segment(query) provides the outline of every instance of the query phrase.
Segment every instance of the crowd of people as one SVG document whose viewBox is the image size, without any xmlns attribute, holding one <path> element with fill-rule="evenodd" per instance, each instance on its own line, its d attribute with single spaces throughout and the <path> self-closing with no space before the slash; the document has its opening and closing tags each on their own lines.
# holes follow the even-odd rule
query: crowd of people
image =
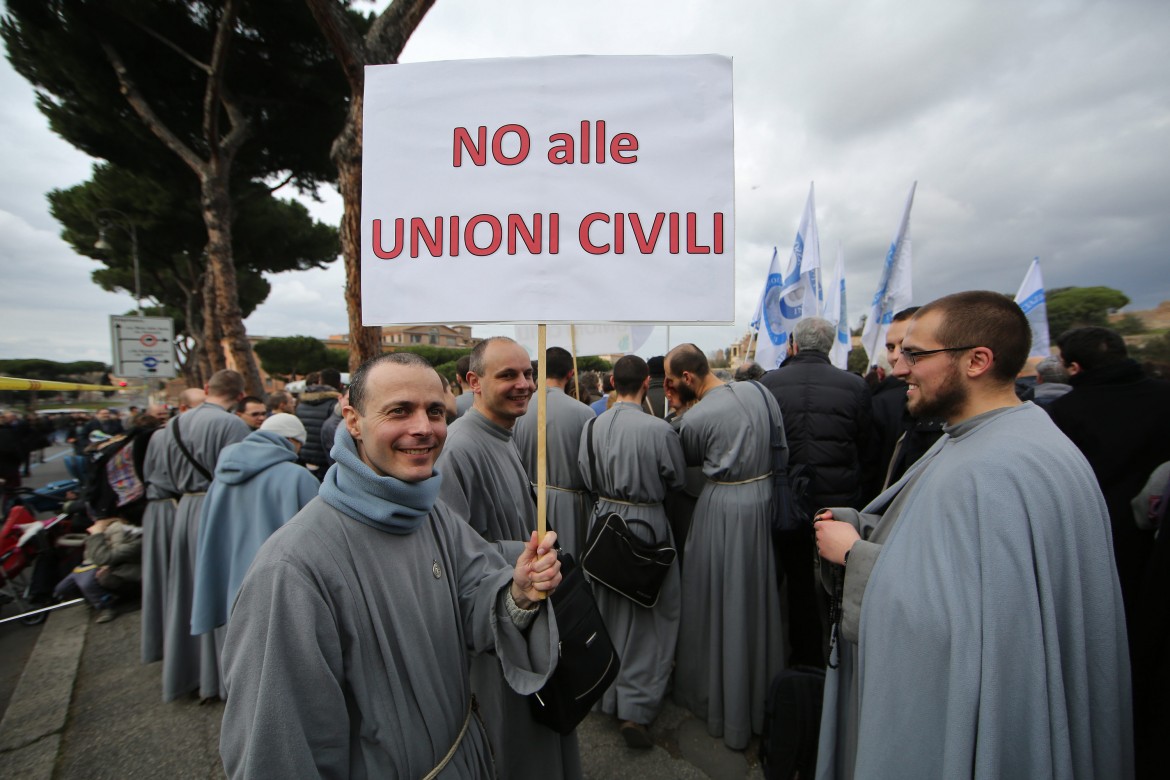
<svg viewBox="0 0 1170 780">
<path fill-rule="evenodd" d="M 478 343 L 449 384 L 418 356 L 388 353 L 363 366 L 345 388 L 336 372 L 321 371 L 299 396 L 245 397 L 241 375 L 223 370 L 184 398 L 179 414 L 112 434 L 107 414 L 85 436 L 129 439 L 123 461 L 142 478 L 111 489 L 83 561 L 67 579 L 107 614 L 129 548 L 141 556 L 142 662 L 160 661 L 164 700 L 190 695 L 227 700 L 220 747 L 229 775 L 581 777 L 576 734 L 560 734 L 533 720 L 528 698 L 546 684 L 557 664 L 558 623 L 546 597 L 562 580 L 559 551 L 580 561 L 599 522 L 615 513 L 641 541 L 674 547 L 678 554 L 650 608 L 596 582 L 592 594 L 622 663 L 616 680 L 597 701 L 633 750 L 652 747 L 651 727 L 669 695 L 736 751 L 764 732 L 767 695 L 784 668 L 824 670 L 817 777 L 1153 776 L 1170 697 L 1167 533 L 1157 534 L 1170 455 L 1170 383 L 1145 376 L 1113 330 L 1081 327 L 1059 337 L 1060 354 L 1028 369 L 1031 330 L 1018 305 L 1000 294 L 969 291 L 894 316 L 878 366 L 865 378 L 831 366 L 835 327 L 814 317 L 797 324 L 783 365 L 767 373 L 750 362 L 724 380 L 691 343 L 649 360 L 625 355 L 604 375 L 576 377 L 571 354 L 555 346 L 546 351 L 545 487 L 549 534 L 537 538 L 538 429 L 533 360 L 518 343 L 500 336 Z M 802 529 L 775 532 L 777 460 L 791 476 Z"/>
</svg>

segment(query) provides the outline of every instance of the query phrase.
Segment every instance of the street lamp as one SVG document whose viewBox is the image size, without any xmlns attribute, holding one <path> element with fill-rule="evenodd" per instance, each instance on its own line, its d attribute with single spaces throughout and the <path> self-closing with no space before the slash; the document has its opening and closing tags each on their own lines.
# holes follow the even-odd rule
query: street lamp
<svg viewBox="0 0 1170 780">
<path fill-rule="evenodd" d="M 113 248 L 106 238 L 107 232 L 110 228 L 118 228 L 130 236 L 132 244 L 132 257 L 135 287 L 134 291 L 138 317 L 144 316 L 141 305 L 138 244 L 136 227 L 133 221 L 124 213 L 116 209 L 108 208 L 103 208 L 94 213 L 93 218 L 99 230 L 98 240 L 94 243 L 94 248 L 103 251 L 109 251 Z M 112 218 L 115 216 L 120 217 L 122 221 Z"/>
</svg>

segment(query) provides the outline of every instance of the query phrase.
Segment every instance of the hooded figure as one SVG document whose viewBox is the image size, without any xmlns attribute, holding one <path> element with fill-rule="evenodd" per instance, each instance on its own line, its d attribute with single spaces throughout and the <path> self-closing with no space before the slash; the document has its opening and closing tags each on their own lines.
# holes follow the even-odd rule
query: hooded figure
<svg viewBox="0 0 1170 780">
<path fill-rule="evenodd" d="M 235 597 L 254 556 L 269 536 L 289 520 L 317 494 L 320 484 L 308 470 L 296 464 L 298 450 L 305 439 L 305 427 L 293 414 L 277 414 L 265 420 L 260 429 L 249 434 L 243 441 L 225 448 L 221 454 L 203 507 L 198 542 L 191 627 L 192 635 L 200 635 L 226 623 Z"/>
</svg>

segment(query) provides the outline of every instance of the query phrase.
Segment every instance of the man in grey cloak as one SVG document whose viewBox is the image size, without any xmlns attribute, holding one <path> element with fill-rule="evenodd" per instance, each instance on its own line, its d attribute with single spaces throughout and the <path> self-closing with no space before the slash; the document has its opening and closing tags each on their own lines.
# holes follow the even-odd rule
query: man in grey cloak
<svg viewBox="0 0 1170 780">
<path fill-rule="evenodd" d="M 577 465 L 577 454 L 584 426 L 596 416 L 592 409 L 566 394 L 565 387 L 573 378 L 573 359 L 569 352 L 559 347 L 551 347 L 545 351 L 547 386 L 546 398 L 547 516 L 549 525 L 557 531 L 562 550 L 578 558 L 585 540 L 587 521 L 592 508 L 592 501 L 586 489 Z M 531 402 L 526 413 L 516 420 L 513 437 L 529 480 L 534 486 L 537 481 L 537 450 L 538 424 L 537 403 Z"/>
<path fill-rule="evenodd" d="M 169 472 L 166 460 L 168 429 L 165 427 L 156 431 L 149 442 L 143 466 L 143 474 L 148 502 L 143 517 L 141 659 L 144 664 L 162 660 L 166 619 L 167 587 L 174 519 L 179 497 L 179 493 Z M 179 394 L 179 412 L 183 413 L 197 407 L 205 401 L 205 391 L 201 388 L 187 388 Z M 160 414 L 158 419 L 166 421 L 165 414 Z"/>
<path fill-rule="evenodd" d="M 685 460 L 678 435 L 668 422 L 645 413 L 641 406 L 651 380 L 646 362 L 633 354 L 619 358 L 613 369 L 616 403 L 588 426 L 579 446 L 578 465 L 587 487 L 599 496 L 593 522 L 616 512 L 626 520 L 631 533 L 646 541 L 675 544 L 662 502 L 669 491 L 684 488 Z M 622 663 L 617 678 L 598 704 L 602 711 L 621 719 L 620 731 L 630 747 L 649 748 L 652 744 L 647 727 L 657 717 L 667 688 L 677 641 L 681 592 L 677 559 L 671 567 L 653 608 L 644 607 L 596 583 L 593 590 L 601 614 Z"/>
<path fill-rule="evenodd" d="M 1024 314 L 1010 298 L 991 292 L 967 292 L 944 297 L 921 308 L 910 322 L 893 372 L 908 381 L 907 408 L 914 416 L 940 416 L 948 420 L 943 437 L 893 485 L 859 513 L 837 507 L 817 515 L 816 534 L 825 582 L 842 582 L 837 667 L 826 676 L 817 777 L 1002 777 L 1123 778 L 1133 776 L 1131 698 L 1124 621 L 1105 505 L 1087 462 L 1040 408 L 1017 400 L 1013 382 L 1029 351 L 1032 336 Z"/>
<path fill-rule="evenodd" d="M 148 444 L 143 467 L 143 478 L 146 483 L 147 504 L 143 517 L 141 637 L 141 661 L 146 664 L 163 658 L 163 639 L 166 621 L 166 597 L 173 524 L 179 495 L 170 476 L 165 460 L 168 432 L 165 428 L 155 432 Z"/>
<path fill-rule="evenodd" d="M 783 421 L 774 396 L 755 382 L 724 384 L 711 372 L 705 355 L 692 343 L 674 348 L 665 358 L 668 389 L 682 405 L 697 401 L 684 415 L 678 428 L 687 463 L 702 466 L 707 481 L 696 504 L 685 550 L 685 564 L 682 569 L 682 604 L 675 674 L 675 700 L 706 721 L 708 732 L 733 749 L 744 749 L 753 734 L 762 732 L 765 700 L 770 681 L 783 668 L 783 640 L 770 521 L 772 501 L 772 430 L 783 441 Z"/>
<path fill-rule="evenodd" d="M 251 430 L 232 410 L 243 396 L 244 381 L 239 372 L 222 370 L 212 375 L 206 387 L 206 402 L 172 419 L 166 428 L 164 457 L 167 471 L 180 498 L 175 511 L 167 576 L 166 614 L 162 670 L 162 696 L 166 702 L 197 690 L 202 700 L 220 697 L 223 692 L 219 674 L 217 645 L 222 643 L 223 629 L 196 637 L 191 635 L 191 617 L 198 530 L 203 502 L 222 449 L 247 437 Z"/>
<path fill-rule="evenodd" d="M 468 377 L 475 401 L 470 410 L 450 425 L 450 436 L 435 468 L 443 477 L 439 498 L 458 516 L 466 518 L 471 527 L 509 559 L 515 556 L 519 543 L 526 541 L 536 527 L 535 496 L 511 437 L 515 421 L 524 414 L 535 389 L 531 362 L 525 349 L 509 338 L 495 337 L 479 343 L 472 352 Z M 514 779 L 555 777 L 576 778 L 582 776 L 575 732 L 564 737 L 532 720 L 527 698 L 516 693 L 501 674 L 499 661 L 487 651 L 472 658 L 472 687 L 480 701 L 500 778 Z"/>
<path fill-rule="evenodd" d="M 508 684 L 523 694 L 540 690 L 555 667 L 558 635 L 551 611 L 537 600 L 561 582 L 552 533 L 538 542 L 533 532 L 513 568 L 446 506 L 436 503 L 442 478 L 433 467 L 446 437 L 446 410 L 440 378 L 422 358 L 401 352 L 377 357 L 355 372 L 344 422 L 335 439 L 335 463 L 326 474 L 319 495 L 264 543 L 242 585 L 229 622 L 223 662 L 228 695 L 221 732 L 221 753 L 229 777 L 488 778 L 495 776 L 485 731 L 476 713 L 468 676 L 468 652 L 490 650 Z"/>
</svg>

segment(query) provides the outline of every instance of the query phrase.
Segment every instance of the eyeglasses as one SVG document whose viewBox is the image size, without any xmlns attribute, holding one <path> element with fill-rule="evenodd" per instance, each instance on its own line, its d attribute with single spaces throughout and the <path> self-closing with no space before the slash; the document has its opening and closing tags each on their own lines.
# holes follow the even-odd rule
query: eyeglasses
<svg viewBox="0 0 1170 780">
<path fill-rule="evenodd" d="M 901 350 L 901 357 L 905 359 L 908 366 L 913 367 L 920 358 L 946 352 L 961 351 L 977 348 L 978 344 L 969 346 L 944 348 L 930 350 L 914 351 Z"/>
</svg>

